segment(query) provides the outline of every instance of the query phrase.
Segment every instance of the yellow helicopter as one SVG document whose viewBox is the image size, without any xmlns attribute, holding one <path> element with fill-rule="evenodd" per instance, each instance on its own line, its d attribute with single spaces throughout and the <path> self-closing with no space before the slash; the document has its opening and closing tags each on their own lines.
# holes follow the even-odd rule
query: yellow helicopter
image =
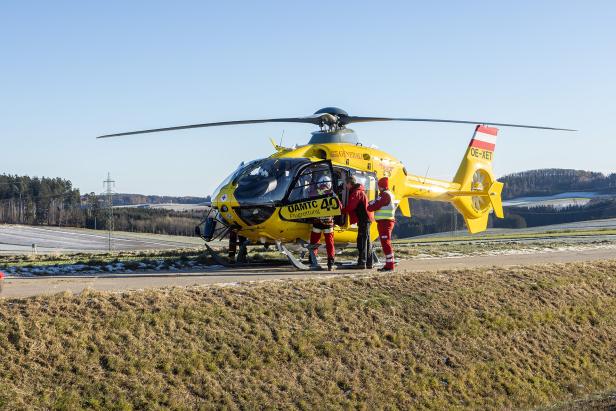
<svg viewBox="0 0 616 411">
<path fill-rule="evenodd" d="M 319 127 L 305 146 L 283 147 L 272 142 L 276 152 L 266 158 L 243 163 L 217 187 L 211 197 L 211 209 L 203 223 L 197 229 L 210 251 L 216 255 L 206 243 L 230 235 L 232 248 L 241 239 L 239 260 L 245 260 L 248 245 L 275 245 L 297 269 L 309 269 L 287 249 L 285 244 L 307 245 L 312 219 L 332 215 L 335 220 L 335 244 L 346 244 L 356 242 L 358 228 L 349 224 L 347 216 L 341 214 L 338 198 L 344 205 L 348 195 L 344 182 L 347 176 L 353 176 L 365 187 L 369 200 L 377 198 L 377 179 L 387 176 L 401 214 L 406 217 L 412 216 L 408 199 L 421 199 L 451 203 L 462 214 L 470 234 L 486 230 L 490 212 L 499 218 L 504 218 L 501 197 L 503 185 L 495 179 L 492 169 L 497 132 L 496 126 L 569 131 L 576 130 L 537 126 L 456 120 L 352 116 L 338 107 L 327 107 L 316 111 L 312 116 L 217 122 L 136 131 L 105 135 L 99 138 L 217 126 L 263 123 L 309 123 Z M 385 152 L 361 145 L 354 131 L 346 127 L 349 123 L 395 121 L 474 124 L 475 131 L 452 181 L 444 181 L 410 174 L 401 161 Z M 323 175 L 333 182 L 333 194 L 321 195 L 314 187 Z M 379 236 L 373 224 L 371 235 L 372 242 Z"/>
</svg>

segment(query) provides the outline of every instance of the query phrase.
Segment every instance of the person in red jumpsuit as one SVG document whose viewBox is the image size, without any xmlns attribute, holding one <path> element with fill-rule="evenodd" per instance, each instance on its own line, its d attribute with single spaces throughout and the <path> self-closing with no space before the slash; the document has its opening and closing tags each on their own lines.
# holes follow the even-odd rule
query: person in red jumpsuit
<svg viewBox="0 0 616 411">
<path fill-rule="evenodd" d="M 368 206 L 368 211 L 374 212 L 374 217 L 376 221 L 383 252 L 385 255 L 385 266 L 378 271 L 387 272 L 393 271 L 395 267 L 394 260 L 394 253 L 391 240 L 395 221 L 395 212 L 396 206 L 394 194 L 389 190 L 389 182 L 387 177 L 383 177 L 378 181 L 379 191 L 379 195 L 377 199 L 371 202 Z"/>
<path fill-rule="evenodd" d="M 318 248 L 322 233 L 325 238 L 325 242 L 327 255 L 327 267 L 328 271 L 334 270 L 335 256 L 334 231 L 334 217 L 321 217 L 319 218 L 314 218 L 312 222 L 312 226 L 310 238 L 311 251 L 316 259 Z M 332 182 L 330 176 L 322 176 L 318 181 L 316 187 L 316 193 L 321 196 L 333 194 L 332 187 Z M 315 264 L 313 264 L 313 268 L 320 268 Z"/>
</svg>

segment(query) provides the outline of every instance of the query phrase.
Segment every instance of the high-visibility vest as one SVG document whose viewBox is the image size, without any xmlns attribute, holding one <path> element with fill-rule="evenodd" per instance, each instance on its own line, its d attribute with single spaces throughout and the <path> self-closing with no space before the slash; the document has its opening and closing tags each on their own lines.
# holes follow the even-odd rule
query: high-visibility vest
<svg viewBox="0 0 616 411">
<path fill-rule="evenodd" d="M 383 194 L 388 194 L 390 198 L 390 203 L 377 210 L 374 213 L 375 220 L 395 220 L 395 208 L 396 210 L 395 198 L 392 192 L 388 190 L 384 190 Z"/>
</svg>

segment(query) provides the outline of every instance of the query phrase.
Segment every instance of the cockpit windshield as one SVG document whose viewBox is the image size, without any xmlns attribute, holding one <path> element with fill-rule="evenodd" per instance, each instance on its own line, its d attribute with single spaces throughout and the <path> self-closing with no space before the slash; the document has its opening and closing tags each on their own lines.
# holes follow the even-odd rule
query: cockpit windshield
<svg viewBox="0 0 616 411">
<path fill-rule="evenodd" d="M 258 203 L 256 204 L 271 203 L 283 200 L 285 195 L 295 176 L 297 169 L 310 161 L 306 159 L 296 158 L 269 158 L 250 163 L 234 174 L 232 181 L 238 185 L 234 193 L 236 199 L 242 204 Z"/>
<path fill-rule="evenodd" d="M 253 160 L 246 164 L 243 162 L 228 176 L 222 181 L 214 191 L 211 196 L 212 200 L 213 199 L 217 198 L 221 190 L 225 187 L 239 175 L 242 171 L 244 169 L 252 165 L 257 162 L 261 161 L 263 160 Z"/>
</svg>

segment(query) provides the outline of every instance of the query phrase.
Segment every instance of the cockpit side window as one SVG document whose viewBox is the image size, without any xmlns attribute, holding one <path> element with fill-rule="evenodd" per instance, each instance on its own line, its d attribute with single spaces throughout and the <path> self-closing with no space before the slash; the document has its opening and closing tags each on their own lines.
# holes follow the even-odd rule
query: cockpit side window
<svg viewBox="0 0 616 411">
<path fill-rule="evenodd" d="M 329 162 L 320 162 L 311 165 L 303 169 L 300 173 L 288 196 L 288 202 L 294 202 L 316 197 L 327 195 L 333 193 L 334 183 Z"/>
</svg>

